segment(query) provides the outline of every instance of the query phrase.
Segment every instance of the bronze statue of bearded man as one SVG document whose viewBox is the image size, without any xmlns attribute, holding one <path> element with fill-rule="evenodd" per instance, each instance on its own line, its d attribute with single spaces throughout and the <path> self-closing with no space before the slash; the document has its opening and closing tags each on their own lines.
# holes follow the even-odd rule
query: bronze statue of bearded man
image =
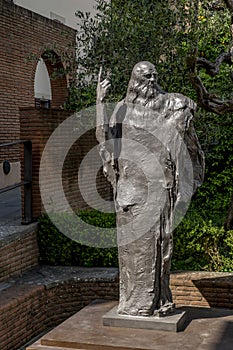
<svg viewBox="0 0 233 350">
<path fill-rule="evenodd" d="M 190 199 L 196 189 L 203 182 L 204 166 L 204 157 L 193 126 L 193 119 L 196 105 L 190 98 L 178 93 L 166 93 L 162 91 L 157 82 L 157 72 L 153 64 L 144 60 L 134 66 L 125 99 L 117 104 L 109 121 L 105 111 L 104 100 L 110 86 L 108 78 L 102 81 L 100 72 L 97 90 L 97 119 L 96 136 L 99 143 L 99 150 L 103 163 L 104 174 L 112 184 L 117 221 L 117 231 L 120 277 L 120 297 L 118 309 L 118 314 L 138 316 L 163 316 L 172 312 L 175 306 L 172 299 L 172 295 L 169 285 L 171 261 L 173 246 L 173 228 L 178 214 L 182 217 L 187 208 Z"/>
</svg>

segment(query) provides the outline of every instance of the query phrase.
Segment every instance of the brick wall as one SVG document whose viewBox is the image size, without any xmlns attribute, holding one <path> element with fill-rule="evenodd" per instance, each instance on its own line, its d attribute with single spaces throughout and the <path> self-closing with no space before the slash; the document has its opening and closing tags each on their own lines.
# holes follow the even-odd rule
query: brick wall
<svg viewBox="0 0 233 350">
<path fill-rule="evenodd" d="M 52 288 L 48 289 L 43 286 L 38 286 L 20 285 L 9 288 L 1 292 L 0 305 L 0 312 L 1 316 L 0 323 L 0 334 L 1 350 L 15 350 L 34 337 L 49 329 L 56 326 L 88 304 L 92 301 L 97 299 L 116 300 L 118 296 L 118 282 L 86 282 L 82 281 L 77 283 L 71 282 L 66 282 Z"/>
<path fill-rule="evenodd" d="M 0 83 L 0 94 L 1 98 L 0 109 L 0 123 L 1 127 L 0 144 L 18 139 L 28 139 L 33 141 L 33 214 L 36 219 L 41 211 L 38 178 L 39 165 L 44 145 L 52 132 L 68 115 L 60 109 L 67 96 L 67 84 L 66 77 L 51 80 L 52 94 L 52 112 L 44 109 L 36 111 L 34 107 L 34 80 L 37 60 L 26 60 L 30 54 L 36 58 L 43 57 L 50 75 L 54 70 L 63 66 L 59 56 L 71 41 L 75 45 L 75 30 L 69 28 L 64 25 L 41 16 L 5 0 L 0 0 L 0 44 L 1 48 L 0 57 L 1 76 Z M 77 166 L 88 149 L 87 142 L 92 146 L 96 144 L 94 140 L 94 129 L 72 147 L 65 161 L 63 172 L 63 183 L 66 195 L 71 207 L 87 208 L 88 206 L 80 194 L 77 181 Z M 9 178 L 12 183 L 19 181 L 19 176 L 14 169 L 19 169 L 19 146 L 8 149 L 1 149 L 0 158 L 0 171 L 2 161 L 6 159 L 17 163 L 17 167 L 12 167 L 12 174 L 4 176 L 1 188 L 9 184 Z M 96 178 L 97 190 L 101 196 L 109 198 L 111 192 L 109 184 L 99 171 Z M 56 42 L 56 51 L 54 55 L 57 61 L 53 64 L 46 59 L 45 48 L 52 48 Z M 84 187 L 88 189 L 90 184 L 89 170 L 85 167 L 84 182 Z M 21 115 L 22 128 L 20 136 L 19 108 L 24 111 Z M 93 195 L 91 188 L 87 196 L 91 199 Z M 62 31 L 66 31 L 67 35 L 61 35 Z M 107 195 L 103 194 L 107 187 Z M 48 181 L 48 188 L 52 183 Z"/>
<path fill-rule="evenodd" d="M 37 59 L 26 60 L 30 54 L 34 57 L 39 58 L 44 55 L 45 48 L 52 48 L 56 42 L 56 53 L 58 57 L 71 41 L 75 45 L 75 30 L 64 25 L 39 15 L 5 0 L 0 0 L 0 68 L 1 72 L 0 85 L 0 124 L 1 128 L 0 139 L 0 144 L 18 139 L 20 137 L 19 114 L 19 107 L 23 107 L 34 106 L 34 81 Z M 67 82 L 65 76 L 62 79 L 52 80 L 52 92 L 53 98 L 52 103 L 52 107 L 58 108 L 63 104 L 67 94 Z M 5 158 L 15 161 L 19 161 L 19 153 L 16 151 L 5 154 L 1 149 L 0 162 Z M 48 64 L 48 70 L 51 74 L 56 67 Z M 67 35 L 61 35 L 62 31 L 66 31 Z"/>
<path fill-rule="evenodd" d="M 0 241 L 0 283 L 6 280 L 7 278 L 21 274 L 24 271 L 38 264 L 39 252 L 37 242 L 37 229 L 33 224 L 33 227 L 28 227 L 23 234 L 18 235 L 18 237 L 11 239 L 12 237 L 10 235 Z"/>
<path fill-rule="evenodd" d="M 233 273 L 203 272 L 183 272 L 179 273 L 175 273 L 171 274 L 171 286 L 174 302 L 178 305 L 196 306 L 207 307 L 214 307 L 233 308 Z"/>
<path fill-rule="evenodd" d="M 73 278 L 65 281 L 61 280 L 54 284 L 46 286 L 41 285 L 17 284 L 1 292 L 0 305 L 0 332 L 1 350 L 15 350 L 31 339 L 52 327 L 54 327 L 92 301 L 97 299 L 114 300 L 118 300 L 118 279 L 113 280 L 91 281 L 80 278 Z M 233 309 L 233 274 L 221 273 L 197 272 L 179 272 L 171 274 L 171 286 L 175 302 L 179 305 L 187 305 L 205 307 L 225 307 Z"/>
<path fill-rule="evenodd" d="M 82 194 L 80 190 L 78 175 L 80 164 L 87 153 L 97 145 L 94 128 L 90 129 L 72 144 L 72 141 L 63 165 L 60 160 L 60 154 L 65 146 L 65 144 L 69 144 L 70 140 L 73 136 L 73 128 L 70 133 L 67 127 L 62 127 L 61 132 L 59 131 L 53 146 L 54 155 L 48 161 L 45 169 L 43 173 L 46 179 L 45 185 L 46 193 L 50 193 L 52 188 L 56 196 L 55 205 L 59 210 L 63 210 L 64 201 L 62 199 L 62 194 L 58 187 L 59 183 L 54 177 L 62 168 L 62 185 L 65 196 L 72 209 L 86 209 L 91 207 L 82 196 L 84 191 L 87 197 L 97 206 L 102 199 L 107 201 L 112 199 L 112 192 L 110 184 L 104 177 L 100 170 L 95 178 L 95 164 L 98 163 L 98 154 L 96 149 L 88 162 L 83 169 L 80 175 L 83 183 Z M 50 109 L 20 108 L 20 117 L 21 139 L 28 139 L 32 140 L 32 164 L 33 172 L 32 179 L 33 185 L 32 184 L 33 191 L 32 195 L 33 217 L 36 219 L 40 214 L 42 210 L 39 183 L 39 171 L 41 158 L 45 145 L 53 131 L 73 114 L 71 113 L 57 109 Z M 96 183 L 97 191 L 100 197 L 96 197 L 91 186 L 92 182 Z M 76 140 L 76 135 L 73 139 Z"/>
</svg>

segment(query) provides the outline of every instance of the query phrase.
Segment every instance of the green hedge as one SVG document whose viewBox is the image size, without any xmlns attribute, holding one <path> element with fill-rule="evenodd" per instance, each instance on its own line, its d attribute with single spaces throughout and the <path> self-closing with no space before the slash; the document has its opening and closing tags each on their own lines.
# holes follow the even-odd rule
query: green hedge
<svg viewBox="0 0 233 350">
<path fill-rule="evenodd" d="M 225 231 L 223 227 L 213 222 L 213 220 L 209 219 L 206 213 L 199 211 L 192 205 L 186 216 L 174 232 L 174 250 L 172 262 L 172 270 L 197 270 L 220 271 L 230 272 L 233 271 L 233 231 Z"/>
<path fill-rule="evenodd" d="M 38 241 L 40 253 L 40 261 L 42 264 L 57 265 L 68 265 L 109 267 L 118 265 L 117 249 L 116 247 L 110 248 L 96 248 L 81 244 L 72 240 L 59 231 L 51 221 L 48 215 L 42 215 L 39 219 L 39 224 Z M 111 228 L 115 226 L 115 214 L 102 213 L 94 210 L 92 211 L 81 211 L 77 214 L 82 220 L 94 226 L 101 227 Z M 73 224 L 72 220 L 69 220 L 69 215 L 65 216 L 67 227 Z M 58 214 L 61 220 L 64 220 L 64 214 Z M 81 236 L 85 233 L 80 233 Z"/>
<path fill-rule="evenodd" d="M 198 211 L 191 206 L 189 211 L 174 233 L 174 250 L 172 262 L 172 270 L 199 270 L 222 271 L 233 271 L 233 231 L 225 232 L 223 228 L 219 227 L 210 220 L 203 218 Z M 70 239 L 60 232 L 52 223 L 47 215 L 42 215 L 39 221 L 39 229 L 38 238 L 40 253 L 40 261 L 42 264 L 57 265 L 64 265 L 95 266 L 103 267 L 118 266 L 117 248 L 96 248 L 80 244 Z M 100 227 L 106 227 L 110 228 L 115 226 L 115 215 L 103 213 L 94 210 L 92 211 L 85 211 L 79 212 L 79 216 L 89 224 Z"/>
</svg>

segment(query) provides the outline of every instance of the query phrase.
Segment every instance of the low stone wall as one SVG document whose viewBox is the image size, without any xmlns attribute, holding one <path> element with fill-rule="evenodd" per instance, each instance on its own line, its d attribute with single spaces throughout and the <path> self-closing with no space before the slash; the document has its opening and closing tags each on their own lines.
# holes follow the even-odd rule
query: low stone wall
<svg viewBox="0 0 233 350">
<path fill-rule="evenodd" d="M 114 300 L 118 299 L 118 274 L 117 269 L 91 269 L 69 268 L 58 267 L 53 269 L 48 267 L 39 267 L 24 275 L 22 279 L 9 280 L 8 285 L 1 291 L 0 302 L 0 338 L 1 350 L 14 350 L 18 349 L 28 341 L 45 331 L 56 326 L 69 317 L 91 302 L 97 299 Z"/>
<path fill-rule="evenodd" d="M 176 272 L 171 274 L 171 287 L 173 295 L 174 302 L 178 305 L 196 306 L 203 307 L 212 307 L 233 308 L 233 273 L 205 272 Z"/>
<path fill-rule="evenodd" d="M 114 268 L 105 269 L 101 268 L 58 267 L 38 266 L 27 272 L 20 278 L 11 278 L 7 282 L 0 284 L 1 295 L 0 296 L 0 338 L 1 350 L 15 350 L 36 336 L 56 326 L 88 304 L 92 301 L 97 299 L 112 300 L 118 300 L 118 270 Z M 195 272 L 176 272 L 171 274 L 171 286 L 174 298 L 174 302 L 179 306 L 184 305 L 203 307 L 218 307 L 233 308 L 233 274 L 223 273 Z"/>
<path fill-rule="evenodd" d="M 37 242 L 37 224 L 27 225 L 29 226 L 15 225 L 8 225 L 0 225 L 0 282 L 2 282 L 8 278 L 15 275 L 20 275 L 24 271 L 33 267 L 38 264 L 39 252 Z"/>
</svg>

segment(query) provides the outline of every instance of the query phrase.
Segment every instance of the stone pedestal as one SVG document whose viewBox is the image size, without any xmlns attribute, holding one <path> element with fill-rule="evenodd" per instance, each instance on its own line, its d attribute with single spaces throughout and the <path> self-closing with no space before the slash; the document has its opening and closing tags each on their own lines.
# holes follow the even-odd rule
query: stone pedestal
<svg viewBox="0 0 233 350">
<path fill-rule="evenodd" d="M 134 317 L 130 320 L 131 324 L 129 324 L 128 317 L 126 317 L 126 324 L 118 325 L 113 327 L 113 323 L 118 323 L 118 320 L 112 321 L 116 315 L 117 302 L 105 302 L 99 301 L 89 305 L 65 321 L 60 325 L 45 335 L 38 341 L 26 349 L 29 350 L 69 350 L 73 349 L 92 350 L 131 350 L 135 349 L 146 350 L 154 350 L 155 342 L 158 335 L 157 331 L 151 329 L 160 329 L 172 330 L 170 324 L 165 318 L 160 318 L 154 323 L 148 319 L 146 329 L 134 329 L 136 325 L 142 328 L 144 318 L 140 317 L 139 323 L 136 322 Z M 158 325 L 161 320 L 164 325 L 161 329 Z M 178 316 L 172 315 L 170 321 Z M 121 318 L 126 316 L 121 316 L 119 321 L 122 322 Z M 104 324 L 111 323 L 106 327 Z"/>
<path fill-rule="evenodd" d="M 144 329 L 166 331 L 177 332 L 183 329 L 184 324 L 185 320 L 185 316 L 186 312 L 185 311 L 175 310 L 171 315 L 164 317 L 147 317 L 133 316 L 121 315 L 117 314 L 117 306 L 116 306 L 103 316 L 103 324 L 106 326 L 114 327 L 129 328 Z"/>
</svg>

